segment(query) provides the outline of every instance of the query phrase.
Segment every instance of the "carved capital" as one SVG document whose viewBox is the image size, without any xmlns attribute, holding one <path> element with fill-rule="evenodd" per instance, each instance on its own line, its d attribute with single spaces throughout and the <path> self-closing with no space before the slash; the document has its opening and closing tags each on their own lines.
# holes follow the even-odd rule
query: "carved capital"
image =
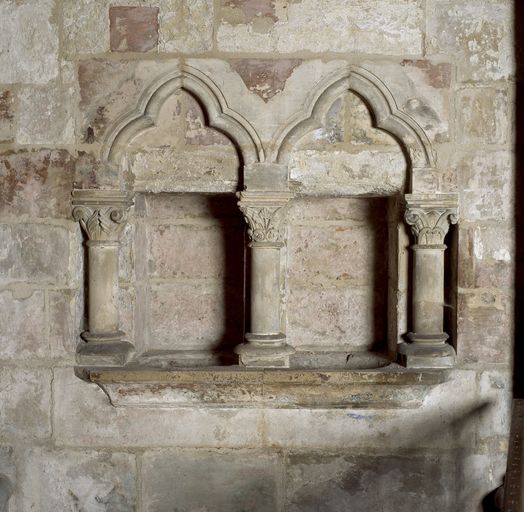
<svg viewBox="0 0 524 512">
<path fill-rule="evenodd" d="M 74 219 L 79 222 L 89 238 L 90 241 L 117 241 L 125 225 L 129 208 L 132 204 L 132 196 L 125 192 L 105 190 L 75 190 L 73 193 L 73 209 L 72 214 Z"/>
<path fill-rule="evenodd" d="M 238 205 L 243 214 L 248 226 L 248 234 L 250 241 L 250 245 L 255 245 L 274 246 L 279 247 L 283 245 L 285 240 L 285 227 L 284 223 L 286 210 L 286 207 L 293 196 L 290 192 L 246 192 L 238 193 L 239 200 Z"/>
<path fill-rule="evenodd" d="M 442 246 L 450 225 L 458 223 L 458 198 L 456 194 L 407 194 L 406 201 L 405 221 L 410 226 L 418 246 Z"/>
</svg>

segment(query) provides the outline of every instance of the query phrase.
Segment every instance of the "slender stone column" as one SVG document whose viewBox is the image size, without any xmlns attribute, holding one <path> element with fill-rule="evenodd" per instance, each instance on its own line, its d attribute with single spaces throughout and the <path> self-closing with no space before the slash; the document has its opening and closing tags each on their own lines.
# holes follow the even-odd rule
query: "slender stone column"
<svg viewBox="0 0 524 512">
<path fill-rule="evenodd" d="M 455 354 L 453 347 L 445 342 L 449 336 L 444 331 L 444 252 L 446 248 L 444 240 L 450 225 L 458 222 L 458 204 L 456 194 L 408 194 L 406 198 L 407 207 L 405 214 L 405 221 L 410 226 L 416 242 L 413 246 L 412 327 L 413 331 L 407 335 L 411 343 L 404 343 L 399 346 L 400 359 L 407 367 L 428 368 L 449 367 L 453 365 Z"/>
<path fill-rule="evenodd" d="M 125 224 L 128 209 L 132 204 L 132 197 L 124 192 L 108 190 L 74 190 L 73 195 L 73 216 L 80 224 L 87 235 L 88 261 L 88 331 L 83 332 L 81 336 L 87 343 L 79 348 L 78 355 L 79 362 L 89 364 L 123 364 L 133 350 L 133 344 L 123 340 L 125 333 L 120 330 L 118 301 L 119 291 L 118 271 L 119 239 Z"/>
<path fill-rule="evenodd" d="M 294 194 L 287 192 L 270 192 L 266 191 L 252 192 L 245 191 L 238 194 L 240 199 L 238 204 L 249 226 L 248 231 L 251 262 L 250 305 L 250 332 L 245 335 L 246 342 L 235 349 L 240 358 L 240 363 L 245 366 L 260 367 L 289 367 L 289 354 L 294 352 L 293 348 L 286 344 L 286 335 L 281 332 L 280 259 L 280 252 L 285 243 L 285 229 L 284 222 L 286 206 Z"/>
</svg>

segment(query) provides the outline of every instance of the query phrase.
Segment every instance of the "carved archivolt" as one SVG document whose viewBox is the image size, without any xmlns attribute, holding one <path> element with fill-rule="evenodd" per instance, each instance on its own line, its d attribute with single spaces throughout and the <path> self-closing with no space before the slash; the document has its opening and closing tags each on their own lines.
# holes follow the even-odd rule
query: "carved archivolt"
<svg viewBox="0 0 524 512">
<path fill-rule="evenodd" d="M 389 89 L 376 75 L 365 69 L 354 65 L 342 70 L 338 70 L 320 82 L 310 94 L 308 100 L 304 103 L 304 107 L 277 135 L 274 140 L 272 152 L 268 154 L 268 158 L 280 163 L 287 163 L 294 145 L 304 135 L 322 126 L 322 121 L 334 101 L 345 91 L 352 91 L 362 98 L 372 111 L 376 127 L 389 133 L 402 143 L 404 150 L 408 152 L 409 163 L 412 168 L 430 168 L 435 166 L 435 160 L 434 153 L 426 133 L 414 119 L 399 109 L 393 96 Z"/>
<path fill-rule="evenodd" d="M 265 160 L 262 144 L 256 131 L 244 117 L 230 108 L 224 96 L 218 87 L 209 76 L 196 69 L 186 65 L 181 65 L 153 82 L 143 93 L 136 108 L 131 112 L 125 114 L 115 122 L 104 142 L 101 155 L 102 160 L 115 164 L 120 164 L 128 145 L 138 135 L 155 124 L 161 109 L 166 100 L 179 90 L 184 90 L 196 97 L 204 106 L 209 119 L 210 127 L 217 129 L 230 137 L 240 151 L 243 161 L 246 165 Z"/>
<path fill-rule="evenodd" d="M 401 144 L 408 161 L 408 173 L 417 169 L 423 172 L 432 170 L 435 165 L 434 153 L 427 135 L 414 119 L 399 109 L 392 94 L 384 83 L 370 71 L 356 66 L 349 66 L 339 70 L 324 78 L 311 92 L 301 111 L 294 115 L 285 126 L 280 129 L 265 147 L 255 129 L 246 118 L 231 108 L 218 86 L 209 76 L 191 66 L 181 65 L 153 82 L 143 93 L 136 108 L 131 112 L 124 115 L 115 122 L 104 142 L 100 159 L 122 169 L 125 164 L 125 154 L 133 139 L 145 130 L 154 126 L 163 105 L 168 98 L 179 90 L 184 90 L 199 100 L 205 108 L 209 121 L 209 126 L 226 134 L 235 145 L 245 166 L 261 163 L 276 164 L 286 168 L 293 148 L 297 141 L 307 133 L 322 126 L 322 121 L 333 102 L 345 91 L 352 91 L 362 98 L 371 110 L 375 126 L 394 136 Z"/>
</svg>

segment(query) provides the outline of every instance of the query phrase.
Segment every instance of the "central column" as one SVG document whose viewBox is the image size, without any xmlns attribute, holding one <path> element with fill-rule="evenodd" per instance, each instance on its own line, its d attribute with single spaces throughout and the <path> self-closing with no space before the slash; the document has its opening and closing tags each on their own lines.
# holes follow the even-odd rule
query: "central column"
<svg viewBox="0 0 524 512">
<path fill-rule="evenodd" d="M 239 194 L 239 206 L 249 227 L 248 231 L 251 268 L 250 293 L 250 331 L 245 336 L 245 343 L 235 348 L 235 352 L 239 354 L 240 364 L 252 367 L 289 367 L 289 356 L 295 350 L 286 343 L 286 336 L 281 331 L 281 250 L 285 244 L 285 230 L 284 221 L 286 207 L 294 194 L 287 192 L 276 192 L 260 191 L 254 192 L 244 191 Z"/>
</svg>

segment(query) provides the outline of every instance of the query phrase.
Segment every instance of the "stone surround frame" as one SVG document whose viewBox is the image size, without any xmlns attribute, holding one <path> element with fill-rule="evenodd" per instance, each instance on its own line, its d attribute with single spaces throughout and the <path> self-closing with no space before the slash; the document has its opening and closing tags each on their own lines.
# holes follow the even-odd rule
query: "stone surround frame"
<svg viewBox="0 0 524 512">
<path fill-rule="evenodd" d="M 334 101 L 347 90 L 364 100 L 372 114 L 374 126 L 392 135 L 402 147 L 407 163 L 406 223 L 411 227 L 416 242 L 412 248 L 414 253 L 412 310 L 413 332 L 408 335 L 409 342 L 401 343 L 398 348 L 401 362 L 407 367 L 426 368 L 451 367 L 454 361 L 454 348 L 445 342 L 448 336 L 443 330 L 444 264 L 444 238 L 450 225 L 458 221 L 458 202 L 456 194 L 444 194 L 435 189 L 435 155 L 427 135 L 414 119 L 399 109 L 389 88 L 369 70 L 356 66 L 348 66 L 325 77 L 311 91 L 301 110 L 291 117 L 265 145 L 251 123 L 231 107 L 213 78 L 191 66 L 181 65 L 161 76 L 144 91 L 135 109 L 119 118 L 110 129 L 101 150 L 101 164 L 118 177 L 112 190 L 73 190 L 74 218 L 80 222 L 89 237 L 89 331 L 83 336 L 87 343 L 77 352 L 80 364 L 103 365 L 122 365 L 133 356 L 133 345 L 126 340 L 118 325 L 117 296 L 119 235 L 132 200 L 133 188 L 128 175 L 127 148 L 134 138 L 154 125 L 164 102 L 179 89 L 189 93 L 205 108 L 209 126 L 226 135 L 233 143 L 239 154 L 244 190 L 238 192 L 239 207 L 248 225 L 249 248 L 253 275 L 251 281 L 251 325 L 243 344 L 236 348 L 242 366 L 289 368 L 289 356 L 294 352 L 280 328 L 281 307 L 280 250 L 286 244 L 285 211 L 295 195 L 289 180 L 288 166 L 292 148 L 301 137 L 322 125 L 323 118 Z M 97 224 L 97 235 L 90 224 Z"/>
</svg>

